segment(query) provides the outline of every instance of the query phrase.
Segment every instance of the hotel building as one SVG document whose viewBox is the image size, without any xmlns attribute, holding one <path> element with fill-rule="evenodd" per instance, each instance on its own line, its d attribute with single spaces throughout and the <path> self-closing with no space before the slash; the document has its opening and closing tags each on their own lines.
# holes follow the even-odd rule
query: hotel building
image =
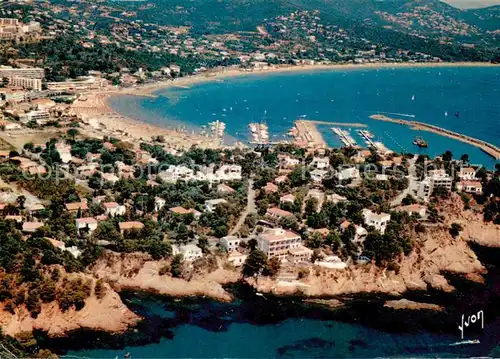
<svg viewBox="0 0 500 359">
<path fill-rule="evenodd" d="M 303 246 L 301 236 L 291 231 L 279 228 L 272 229 L 267 229 L 258 235 L 258 248 L 265 253 L 266 253 L 269 258 L 277 257 L 281 260 L 285 259 L 295 262 L 302 262 L 310 260 L 313 251 Z"/>
<path fill-rule="evenodd" d="M 41 79 L 33 78 L 19 77 L 13 76 L 8 78 L 9 80 L 9 87 L 20 87 L 24 89 L 28 89 L 37 91 L 41 91 L 42 89 L 42 81 Z"/>
<path fill-rule="evenodd" d="M 429 171 L 429 176 L 426 177 L 420 184 L 417 192 L 417 196 L 427 202 L 430 198 L 435 188 L 439 187 L 444 188 L 448 191 L 451 191 L 453 181 L 451 177 L 447 175 L 444 169 L 440 169 L 438 170 L 433 170 Z"/>
<path fill-rule="evenodd" d="M 0 78 L 21 77 L 25 78 L 40 79 L 44 78 L 44 69 L 42 68 L 31 67 L 23 68 L 14 68 L 10 66 L 0 66 Z"/>
</svg>

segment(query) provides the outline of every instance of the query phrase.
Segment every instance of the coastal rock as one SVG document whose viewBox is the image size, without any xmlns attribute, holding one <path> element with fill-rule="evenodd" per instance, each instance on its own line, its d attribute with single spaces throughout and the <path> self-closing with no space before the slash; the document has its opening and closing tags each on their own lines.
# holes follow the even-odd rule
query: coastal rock
<svg viewBox="0 0 500 359">
<path fill-rule="evenodd" d="M 53 337 L 63 336 L 71 331 L 79 329 L 86 329 L 110 332 L 123 332 L 136 323 L 140 318 L 126 307 L 122 302 L 118 294 L 105 284 L 106 288 L 106 294 L 101 299 L 91 296 L 85 300 L 85 306 L 78 311 L 74 307 L 64 311 L 60 309 L 57 302 L 46 303 L 42 304 L 41 311 L 36 318 L 31 317 L 29 311 L 23 306 L 16 308 L 14 314 L 6 311 L 3 304 L 0 305 L 0 326 L 3 333 L 14 337 L 22 332 L 31 332 L 34 330 L 40 330 L 46 332 L 48 336 Z"/>
<path fill-rule="evenodd" d="M 148 254 L 140 253 L 121 254 L 109 251 L 106 251 L 102 258 L 98 260 L 91 271 L 98 277 L 108 282 L 112 283 L 117 290 L 127 289 L 149 291 L 164 295 L 175 296 L 207 296 L 222 301 L 230 301 L 234 298 L 222 287 L 222 284 L 236 282 L 240 277 L 239 273 L 221 268 L 220 267 L 209 273 L 196 273 L 188 280 L 177 278 L 173 278 L 168 275 L 160 275 L 159 272 L 161 268 L 169 263 L 168 261 L 153 261 Z"/>
<path fill-rule="evenodd" d="M 463 228 L 458 238 L 463 240 L 475 242 L 483 246 L 496 247 L 500 247 L 500 225 L 496 225 L 491 222 L 487 223 L 483 221 L 482 207 L 480 212 L 472 209 L 465 210 L 463 201 L 459 195 L 453 192 L 448 200 L 442 200 L 437 208 L 444 217 L 446 225 L 451 226 L 452 223 L 459 223 Z"/>
<path fill-rule="evenodd" d="M 430 287 L 434 289 L 449 292 L 454 290 L 453 286 L 444 278 L 443 273 L 453 273 L 465 276 L 474 273 L 476 282 L 480 275 L 487 272 L 465 240 L 453 239 L 449 233 L 447 226 L 429 226 L 425 234 L 411 234 L 415 241 L 415 246 L 411 254 L 399 261 L 399 268 L 395 271 L 380 268 L 373 264 L 356 265 L 340 270 L 332 270 L 318 267 L 314 267 L 307 276 L 299 280 L 291 281 L 274 280 L 269 278 L 248 279 L 248 282 L 261 292 L 270 292 L 277 295 L 291 294 L 299 292 L 306 296 L 344 295 L 354 293 L 380 293 L 402 295 L 409 290 L 426 290 Z M 294 268 L 298 276 L 299 267 Z"/>
<path fill-rule="evenodd" d="M 400 299 L 402 300 L 388 301 L 383 306 L 394 309 L 401 309 L 420 310 L 424 310 L 443 311 L 444 309 L 440 306 L 435 304 L 416 302 L 405 299 Z"/>
<path fill-rule="evenodd" d="M 335 299 L 307 299 L 303 302 L 309 303 L 323 305 L 333 309 L 340 308 L 341 308 L 345 305 L 342 301 Z"/>
</svg>

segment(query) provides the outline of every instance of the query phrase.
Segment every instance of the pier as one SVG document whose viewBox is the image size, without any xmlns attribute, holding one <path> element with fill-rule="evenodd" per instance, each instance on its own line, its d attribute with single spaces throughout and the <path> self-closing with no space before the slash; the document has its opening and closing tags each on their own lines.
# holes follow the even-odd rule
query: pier
<svg viewBox="0 0 500 359">
<path fill-rule="evenodd" d="M 357 148 L 359 147 L 356 142 L 350 135 L 348 131 L 340 129 L 341 128 L 336 127 L 332 127 L 331 130 L 338 136 L 341 141 L 346 147 L 350 147 Z"/>
<path fill-rule="evenodd" d="M 252 144 L 269 144 L 269 138 L 268 127 L 266 124 L 262 123 L 249 123 L 249 128 L 251 132 L 252 140 L 249 142 Z"/>
<path fill-rule="evenodd" d="M 396 123 L 409 126 L 415 130 L 421 130 L 435 133 L 444 136 L 452 138 L 472 145 L 479 148 L 484 152 L 491 156 L 497 160 L 500 160 L 500 148 L 496 146 L 485 141 L 481 140 L 462 134 L 442 128 L 429 124 L 417 121 L 404 120 L 391 118 L 380 114 L 370 116 L 370 118 L 376 120 L 389 122 Z"/>
<path fill-rule="evenodd" d="M 367 126 L 366 124 L 358 123 L 335 122 L 311 120 L 302 120 L 300 121 L 308 122 L 312 124 L 319 125 L 340 126 L 354 127 L 357 128 L 366 128 Z"/>
<path fill-rule="evenodd" d="M 374 141 L 372 140 L 374 136 L 369 131 L 365 130 L 358 130 L 359 135 L 363 138 L 368 146 L 368 147 L 372 148 L 380 154 L 383 155 L 391 152 L 382 142 Z"/>
<path fill-rule="evenodd" d="M 321 134 L 316 127 L 317 121 L 297 120 L 295 123 L 295 131 L 293 131 L 295 138 L 295 143 L 299 146 L 303 147 L 320 148 L 326 148 L 327 145 Z"/>
</svg>

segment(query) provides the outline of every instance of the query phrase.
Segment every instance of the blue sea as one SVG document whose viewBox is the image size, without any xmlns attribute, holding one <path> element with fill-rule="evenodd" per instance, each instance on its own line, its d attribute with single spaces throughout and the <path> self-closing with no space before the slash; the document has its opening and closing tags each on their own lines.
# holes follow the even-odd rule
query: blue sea
<svg viewBox="0 0 500 359">
<path fill-rule="evenodd" d="M 135 310 L 143 317 L 154 318 L 156 322 L 163 318 L 174 322 L 174 318 L 182 318 L 170 327 L 170 338 L 164 337 L 153 343 L 139 346 L 128 346 L 118 349 L 97 349 L 70 351 L 63 358 L 123 358 L 128 353 L 131 358 L 363 358 L 390 357 L 394 358 L 411 357 L 480 357 L 493 356 L 500 353 L 495 347 L 498 340 L 498 326 L 487 326 L 481 336 L 481 345 L 449 345 L 461 341 L 459 330 L 454 334 L 439 334 L 422 331 L 411 333 L 378 330 L 357 324 L 331 320 L 323 320 L 291 315 L 289 319 L 283 318 L 267 323 L 255 323 L 258 316 L 273 317 L 273 311 L 266 308 L 267 314 L 254 308 L 258 303 L 245 304 L 240 303 L 224 304 L 203 300 L 186 303 L 163 302 L 158 298 L 131 297 L 127 304 L 135 306 Z M 413 323 L 409 320 L 405 325 L 410 328 Z M 255 312 L 248 309 L 253 306 Z"/>
<path fill-rule="evenodd" d="M 155 99 L 130 96 L 113 97 L 110 103 L 113 108 L 126 115 L 142 121 L 168 127 L 184 126 L 189 129 L 197 129 L 217 119 L 227 123 L 227 133 L 234 140 L 249 141 L 248 123 L 263 120 L 268 124 L 272 140 L 281 140 L 292 126 L 295 119 L 300 116 L 315 120 L 338 122 L 354 122 L 367 124 L 371 132 L 390 149 L 397 152 L 426 153 L 434 157 L 450 149 L 457 159 L 466 152 L 473 163 L 482 164 L 490 168 L 494 166 L 495 160 L 474 146 L 428 132 L 412 130 L 405 126 L 372 120 L 369 115 L 380 113 L 396 118 L 413 119 L 432 124 L 481 139 L 500 146 L 500 67 L 436 67 L 426 68 L 341 69 L 305 72 L 246 75 L 193 85 L 189 88 L 174 87 L 158 91 Z M 334 147 L 342 145 L 328 125 L 320 125 L 319 129 L 330 146 Z M 429 144 L 429 149 L 419 149 L 411 143 L 416 136 L 422 136 Z M 352 127 L 351 134 L 360 146 L 365 144 Z"/>
</svg>

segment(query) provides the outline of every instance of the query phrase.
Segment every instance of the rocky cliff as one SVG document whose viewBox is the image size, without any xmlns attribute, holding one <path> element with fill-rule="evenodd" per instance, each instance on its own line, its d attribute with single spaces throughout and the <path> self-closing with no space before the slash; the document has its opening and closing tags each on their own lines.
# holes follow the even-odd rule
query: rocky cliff
<svg viewBox="0 0 500 359">
<path fill-rule="evenodd" d="M 453 194 L 449 199 L 441 201 L 438 207 L 439 212 L 443 217 L 442 223 L 426 225 L 426 233 L 412 233 L 411 236 L 414 241 L 414 249 L 411 254 L 400 261 L 398 270 L 392 271 L 378 268 L 374 265 L 364 265 L 352 266 L 345 270 L 329 270 L 318 267 L 313 268 L 303 279 L 292 282 L 275 280 L 268 278 L 250 279 L 249 282 L 262 292 L 271 292 L 275 294 L 289 294 L 299 291 L 308 296 L 330 296 L 357 293 L 376 292 L 400 295 L 409 290 L 426 290 L 430 288 L 446 291 L 454 290 L 442 273 L 452 273 L 462 275 L 471 280 L 482 282 L 482 276 L 486 271 L 474 252 L 469 246 L 468 242 L 476 242 L 484 246 L 500 247 L 500 226 L 483 222 L 481 208 L 477 206 L 477 210 L 472 202 L 472 209 L 465 210 L 463 202 L 457 194 Z M 449 234 L 449 229 L 452 223 L 460 223 L 464 229 L 456 239 Z M 290 268 L 291 275 L 298 275 L 301 268 Z"/>
<path fill-rule="evenodd" d="M 61 310 L 57 302 L 44 303 L 37 317 L 33 318 L 24 306 L 16 307 L 13 314 L 5 309 L 4 305 L 0 303 L 0 326 L 4 334 L 15 336 L 23 332 L 30 332 L 36 329 L 46 332 L 51 337 L 63 336 L 71 331 L 79 329 L 88 329 L 100 331 L 115 332 L 121 332 L 134 325 L 140 318 L 125 306 L 122 302 L 118 294 L 105 283 L 105 294 L 99 299 L 94 295 L 87 298 L 82 309 L 78 310 L 73 307 L 65 311 Z M 93 278 L 87 275 L 81 275 L 90 279 L 95 282 Z"/>
<path fill-rule="evenodd" d="M 447 291 L 455 290 L 443 274 L 450 273 L 462 275 L 470 280 L 481 282 L 486 271 L 469 245 L 468 241 L 475 241 L 482 245 L 500 246 L 500 226 L 483 222 L 481 212 L 472 210 L 465 210 L 459 195 L 453 194 L 451 198 L 440 203 L 439 211 L 443 218 L 442 223 L 426 225 L 426 233 L 410 233 L 415 245 L 411 255 L 400 259 L 399 267 L 394 270 L 382 269 L 373 264 L 355 265 L 343 270 L 331 270 L 315 266 L 305 273 L 302 266 L 292 266 L 285 269 L 288 273 L 283 280 L 263 277 L 246 279 L 248 283 L 255 287 L 257 291 L 281 295 L 294 294 L 298 291 L 307 296 L 331 296 L 368 293 L 384 293 L 394 295 L 401 295 L 410 290 L 424 290 L 433 289 Z M 223 284 L 237 282 L 242 276 L 236 271 L 223 269 L 222 259 L 218 260 L 216 268 L 210 271 L 199 271 L 191 275 L 189 280 L 173 278 L 168 274 L 164 275 L 159 274 L 162 267 L 168 265 L 168 261 L 153 261 L 146 253 L 120 254 L 107 251 L 92 269 L 94 275 L 112 284 L 115 289 L 129 289 L 150 291 L 171 296 L 206 296 L 223 301 L 232 300 L 231 295 L 223 289 Z M 464 229 L 457 238 L 453 238 L 449 232 L 451 223 L 461 223 Z M 303 278 L 294 280 L 289 278 L 298 278 L 301 271 Z"/>
<path fill-rule="evenodd" d="M 164 275 L 160 275 L 160 271 L 164 266 L 168 266 L 169 261 L 153 261 L 148 254 L 142 253 L 121 254 L 107 251 L 98 261 L 92 269 L 93 274 L 110 283 L 117 290 L 124 289 L 141 290 L 154 292 L 165 295 L 174 296 L 207 296 L 222 301 L 229 301 L 233 298 L 221 285 L 237 281 L 242 276 L 234 271 L 223 269 L 219 262 L 213 271 L 206 271 L 193 273 L 188 280 L 172 277 L 168 274 Z"/>
</svg>

